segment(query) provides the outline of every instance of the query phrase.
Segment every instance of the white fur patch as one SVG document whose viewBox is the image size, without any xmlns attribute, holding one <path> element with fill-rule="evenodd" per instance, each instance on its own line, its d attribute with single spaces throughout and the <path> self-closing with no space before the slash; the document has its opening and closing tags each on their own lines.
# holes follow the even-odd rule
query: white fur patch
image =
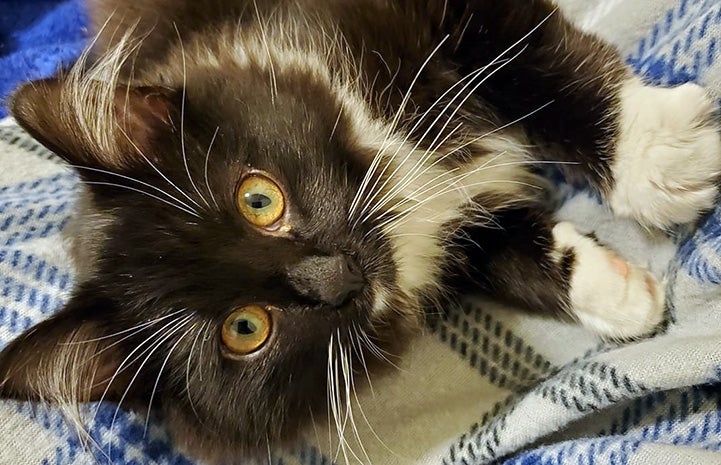
<svg viewBox="0 0 721 465">
<path fill-rule="evenodd" d="M 385 214 L 383 231 L 393 245 L 398 274 L 398 283 L 401 289 L 412 294 L 435 291 L 447 253 L 445 242 L 452 231 L 446 230 L 449 224 L 459 225 L 473 221 L 468 210 L 474 208 L 478 210 L 475 221 L 493 221 L 483 211 L 484 205 L 474 204 L 473 198 L 486 195 L 505 200 L 509 204 L 527 199 L 531 184 L 539 183 L 523 166 L 527 161 L 527 152 L 522 142 L 512 138 L 489 137 L 475 148 L 476 157 L 457 169 L 451 170 L 436 162 L 445 154 L 440 151 L 429 156 L 424 150 L 414 150 L 409 143 L 383 151 L 389 162 L 387 184 L 376 191 L 368 193 L 371 209 L 380 203 L 386 203 L 378 209 Z M 399 149 L 399 153 L 391 161 L 392 154 Z"/>
<path fill-rule="evenodd" d="M 713 101 L 702 88 L 694 84 L 687 84 L 674 88 L 660 88 L 645 86 L 638 78 L 627 82 L 621 90 L 621 111 L 617 149 L 612 167 L 615 184 L 609 196 L 610 205 L 617 215 L 631 217 L 648 226 L 662 227 L 695 221 L 700 213 L 713 207 L 718 193 L 717 182 L 721 168 L 721 137 L 712 116 L 714 109 Z"/>
<path fill-rule="evenodd" d="M 595 333 L 604 337 L 625 339 L 648 335 L 662 322 L 664 313 L 664 285 L 656 281 L 654 277 L 644 269 L 627 262 L 589 238 L 578 233 L 572 224 L 562 221 L 553 228 L 554 245 L 559 259 L 563 250 L 572 249 L 575 255 L 575 259 L 570 283 L 569 296 L 572 314 L 582 325 Z"/>
</svg>

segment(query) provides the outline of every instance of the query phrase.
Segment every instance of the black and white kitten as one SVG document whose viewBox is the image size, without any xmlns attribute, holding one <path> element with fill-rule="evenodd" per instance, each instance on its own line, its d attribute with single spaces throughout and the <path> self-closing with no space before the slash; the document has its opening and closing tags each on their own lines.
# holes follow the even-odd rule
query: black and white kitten
<svg viewBox="0 0 721 465">
<path fill-rule="evenodd" d="M 641 267 L 628 263 L 567 223 L 557 223 L 547 202 L 548 184 L 533 171 L 542 163 L 559 163 L 569 176 L 583 178 L 600 190 L 616 214 L 632 217 L 650 228 L 690 222 L 715 203 L 721 148 L 711 99 L 695 84 L 666 89 L 649 87 L 632 74 L 612 47 L 572 27 L 548 0 L 205 0 L 90 0 L 90 12 L 99 34 L 88 55 L 67 74 L 22 86 L 12 100 L 12 113 L 27 131 L 73 166 L 87 186 L 74 231 L 80 267 L 78 288 L 62 311 L 27 332 L 0 353 L 0 392 L 4 397 L 37 398 L 66 405 L 101 398 L 160 408 L 178 445 L 192 454 L 218 463 L 265 451 L 266 444 L 292 441 L 303 426 L 299 412 L 324 413 L 333 351 L 343 351 L 377 372 L 386 353 L 397 354 L 424 319 L 424 309 L 442 304 L 462 290 L 477 289 L 532 311 L 570 316 L 595 333 L 608 338 L 634 338 L 652 333 L 665 312 L 663 287 Z"/>
</svg>

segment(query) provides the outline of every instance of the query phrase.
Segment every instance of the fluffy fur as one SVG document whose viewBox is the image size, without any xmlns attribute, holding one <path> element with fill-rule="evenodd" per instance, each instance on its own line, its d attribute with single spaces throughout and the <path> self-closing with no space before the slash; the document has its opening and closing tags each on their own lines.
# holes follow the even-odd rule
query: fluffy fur
<svg viewBox="0 0 721 465">
<path fill-rule="evenodd" d="M 635 80 L 612 47 L 573 28 L 548 0 L 470 1 L 357 0 L 347 1 L 137 1 L 92 0 L 89 4 L 98 35 L 80 62 L 67 73 L 21 87 L 13 98 L 12 111 L 20 124 L 77 170 L 87 188 L 73 228 L 80 261 L 79 285 L 65 308 L 15 341 L 0 354 L 0 395 L 72 404 L 89 399 L 105 399 L 161 411 L 177 444 L 192 455 L 217 463 L 265 453 L 268 445 L 291 444 L 305 425 L 302 419 L 330 413 L 342 428 L 350 388 L 383 371 L 423 323 L 424 311 L 452 301 L 456 293 L 481 290 L 531 311 L 574 318 L 603 337 L 640 337 L 654 331 L 663 314 L 662 288 L 642 268 L 627 263 L 568 225 L 557 225 L 546 199 L 550 187 L 535 171 L 548 162 L 600 189 L 616 211 L 655 227 L 693 219 L 715 199 L 720 144 L 707 99 L 698 88 L 652 89 Z M 230 358 L 220 335 L 225 317 L 246 304 L 272 307 L 272 336 L 258 352 Z M 277 227 L 257 228 L 239 213 L 237 194 L 242 179 L 260 172 L 275 180 L 287 206 Z"/>
</svg>

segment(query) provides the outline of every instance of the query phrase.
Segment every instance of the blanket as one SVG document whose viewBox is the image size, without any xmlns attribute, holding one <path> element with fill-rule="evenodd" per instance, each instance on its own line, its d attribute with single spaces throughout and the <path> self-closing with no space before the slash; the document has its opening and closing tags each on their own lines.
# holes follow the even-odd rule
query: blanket
<svg viewBox="0 0 721 465">
<path fill-rule="evenodd" d="M 355 427 L 346 422 L 344 448 L 334 427 L 321 418 L 298 449 L 282 452 L 269 450 L 268 463 L 316 465 L 336 463 L 470 465 L 721 464 L 721 205 L 695 225 L 665 233 L 644 230 L 631 221 L 615 219 L 596 196 L 561 183 L 558 190 L 565 200 L 558 216 L 574 222 L 633 261 L 646 266 L 667 282 L 668 327 L 657 336 L 629 344 L 604 343 L 577 326 L 523 314 L 482 298 L 469 296 L 463 305 L 446 309 L 442 317 L 417 338 L 393 374 L 372 380 L 372 388 L 358 394 L 352 405 Z M 73 288 L 74 279 L 63 229 L 72 214 L 78 178 L 9 119 L 0 124 L 0 347 L 60 308 Z M 578 25 L 616 44 L 637 72 L 653 83 L 667 86 L 695 80 L 715 92 L 721 91 L 721 0 L 557 0 L 565 13 Z M 129 412 L 110 403 L 84 405 L 88 431 L 101 449 L 86 449 L 55 407 L 24 402 L 4 401 L 0 403 L 0 465 L 195 464 L 174 450 L 162 423 L 152 417 L 146 434 L 144 412 Z M 77 56 L 83 33 L 82 10 L 77 2 L 12 0 L 0 4 L 0 91 L 4 94 L 21 80 L 51 74 L 58 65 Z"/>
</svg>

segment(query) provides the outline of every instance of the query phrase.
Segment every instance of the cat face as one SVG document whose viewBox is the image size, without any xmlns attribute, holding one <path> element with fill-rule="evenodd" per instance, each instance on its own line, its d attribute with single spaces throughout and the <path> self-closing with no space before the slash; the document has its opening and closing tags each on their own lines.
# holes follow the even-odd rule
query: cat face
<svg viewBox="0 0 721 465">
<path fill-rule="evenodd" d="M 372 148 L 363 146 L 336 98 L 321 81 L 301 72 L 279 73 L 271 85 L 265 72 L 231 69 L 224 73 L 188 75 L 184 88 L 128 87 L 87 81 L 79 94 L 74 76 L 24 86 L 13 99 L 13 111 L 21 126 L 74 166 L 88 190 L 87 208 L 80 212 L 77 245 L 91 256 L 89 267 L 69 303 L 59 314 L 14 342 L 0 357 L 0 373 L 8 375 L 4 395 L 41 397 L 64 402 L 103 398 L 161 406 L 177 441 L 204 457 L 215 461 L 250 454 L 292 436 L 304 420 L 323 409 L 340 371 L 347 381 L 352 374 L 346 361 L 372 365 L 383 357 L 381 351 L 397 352 L 404 335 L 416 324 L 417 301 L 399 287 L 392 246 L 373 221 L 355 222 L 349 213 L 373 155 Z M 89 359 L 92 363 L 67 365 L 68 376 L 51 386 L 48 381 L 65 359 Z"/>
</svg>

